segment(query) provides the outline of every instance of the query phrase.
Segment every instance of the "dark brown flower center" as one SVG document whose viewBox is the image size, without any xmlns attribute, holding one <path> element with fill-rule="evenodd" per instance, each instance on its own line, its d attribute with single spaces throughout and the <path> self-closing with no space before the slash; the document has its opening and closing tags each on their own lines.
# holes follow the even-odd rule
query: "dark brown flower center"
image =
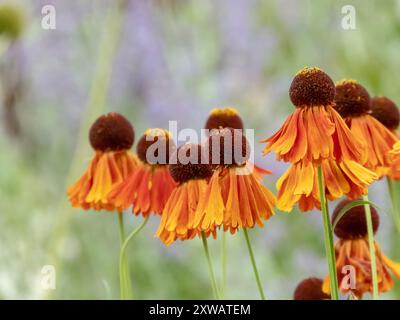
<svg viewBox="0 0 400 320">
<path fill-rule="evenodd" d="M 335 94 L 335 85 L 331 78 L 319 68 L 304 68 L 298 72 L 292 81 L 289 91 L 289 95 L 292 102 L 296 107 L 300 107 L 328 105 L 333 102 Z"/>
<path fill-rule="evenodd" d="M 343 80 L 336 85 L 335 108 L 338 112 L 343 118 L 350 117 L 357 117 L 366 114 L 370 111 L 370 97 L 367 91 L 364 87 L 353 80 Z"/>
<path fill-rule="evenodd" d="M 113 112 L 100 116 L 93 124 L 89 133 L 89 139 L 92 146 L 95 150 L 104 151 L 114 151 L 130 149 L 134 141 L 134 129 L 128 120 L 120 114 Z"/>
<path fill-rule="evenodd" d="M 205 145 L 206 150 L 208 151 L 209 161 L 212 165 L 242 165 L 250 158 L 250 146 L 246 138 L 243 134 L 242 129 L 224 128 L 222 129 L 215 129 L 211 130 L 210 135 Z"/>
<path fill-rule="evenodd" d="M 228 127 L 236 129 L 243 129 L 243 122 L 237 111 L 233 108 L 219 108 L 211 111 L 204 128 L 210 130 L 224 128 Z"/>
<path fill-rule="evenodd" d="M 397 129 L 400 123 L 400 115 L 399 110 L 394 102 L 386 97 L 372 97 L 371 100 L 371 111 L 372 109 L 371 115 L 381 122 L 384 126 L 393 131 Z"/>
<path fill-rule="evenodd" d="M 312 278 L 308 278 L 299 283 L 295 290 L 294 295 L 294 300 L 325 300 L 330 299 L 330 295 L 325 294 L 322 290 L 322 286 L 323 282 L 322 279 L 321 279 L 313 277 Z"/>
<path fill-rule="evenodd" d="M 337 236 L 342 239 L 353 239 L 362 238 L 367 235 L 367 225 L 365 215 L 365 210 L 363 205 L 359 205 L 350 209 L 344 215 L 337 223 L 334 231 Z M 379 225 L 379 216 L 375 208 L 371 206 L 371 213 L 374 235 L 378 229 Z M 340 211 L 342 210 L 344 206 L 351 202 L 351 200 L 345 199 L 338 204 L 333 213 L 332 218 L 332 224 L 336 219 Z"/>
<path fill-rule="evenodd" d="M 169 165 L 169 169 L 171 177 L 178 183 L 182 183 L 186 182 L 190 180 L 202 179 L 206 179 L 211 177 L 213 173 L 211 165 L 207 163 L 204 149 L 201 145 L 193 144 L 185 144 L 177 149 L 171 159 L 171 164 Z"/>
<path fill-rule="evenodd" d="M 156 128 L 148 129 L 139 141 L 136 148 L 139 159 L 146 163 L 154 165 L 164 165 L 169 163 L 170 155 L 174 152 L 176 148 L 175 144 L 171 137 L 171 134 L 167 130 Z"/>
</svg>

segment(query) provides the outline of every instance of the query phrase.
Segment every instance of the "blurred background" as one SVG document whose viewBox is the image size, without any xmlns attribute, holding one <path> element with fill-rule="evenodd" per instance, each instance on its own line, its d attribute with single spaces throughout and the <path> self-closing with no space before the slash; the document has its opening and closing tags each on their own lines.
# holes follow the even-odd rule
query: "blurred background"
<svg viewBox="0 0 400 320">
<path fill-rule="evenodd" d="M 178 120 L 178 128 L 201 128 L 212 107 L 231 105 L 239 110 L 247 128 L 254 128 L 256 141 L 274 133 L 293 109 L 288 96 L 288 88 L 295 73 L 304 66 L 319 66 L 335 79 L 354 78 L 364 85 L 372 95 L 386 95 L 400 104 L 400 0 L 373 1 L 249 0 L 142 0 L 120 1 L 92 0 L 70 1 L 66 0 L 0 1 L 0 299 L 42 299 L 47 298 L 72 299 L 119 299 L 118 261 L 119 241 L 117 216 L 111 213 L 86 212 L 70 208 L 65 195 L 67 186 L 84 172 L 92 153 L 87 137 L 88 128 L 100 114 L 118 110 L 134 124 L 137 139 L 147 127 L 168 127 L 168 120 Z M 253 245 L 267 298 L 291 299 L 297 283 L 309 276 L 325 277 L 327 272 L 321 215 L 318 211 L 302 214 L 295 211 L 290 214 L 278 213 L 266 223 L 265 228 L 251 230 Z M 129 254 L 133 287 L 137 299 L 204 299 L 212 297 L 206 262 L 199 239 L 175 243 L 167 249 L 154 235 L 160 218 L 154 217 L 129 247 Z M 228 271 L 226 299 L 259 299 L 243 235 L 228 236 Z M 370 198 L 383 208 L 377 239 L 389 257 L 400 260 L 400 237 L 395 233 L 385 180 L 372 185 Z M 263 145 L 256 142 L 256 163 L 274 172 L 263 181 L 275 192 L 275 182 L 287 166 L 274 160 L 274 155 L 261 157 Z M 56 290 L 43 290 L 40 284 L 45 265 L 53 265 L 57 273 Z M 209 242 L 218 278 L 221 270 L 220 250 L 222 241 L 218 240 Z M 341 11 L 346 4 L 355 8 L 355 29 L 346 29 L 346 14 Z M 127 231 L 137 227 L 142 221 L 127 212 L 125 216 Z M 56 29 L 49 28 L 47 4 L 55 7 Z M 395 290 L 382 296 L 389 299 L 400 298 L 400 284 L 397 280 Z"/>
</svg>

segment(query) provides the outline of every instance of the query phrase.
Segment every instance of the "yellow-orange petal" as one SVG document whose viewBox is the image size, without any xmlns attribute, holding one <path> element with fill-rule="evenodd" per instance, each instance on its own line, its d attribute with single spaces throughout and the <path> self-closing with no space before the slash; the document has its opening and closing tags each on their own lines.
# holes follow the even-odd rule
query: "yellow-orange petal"
<svg viewBox="0 0 400 320">
<path fill-rule="evenodd" d="M 204 231 L 207 231 L 213 228 L 222 224 L 225 210 L 221 189 L 220 180 L 220 171 L 216 170 L 210 180 L 207 188 L 203 195 L 200 199 L 198 206 L 196 210 L 195 226 L 199 228 Z"/>
<path fill-rule="evenodd" d="M 265 175 L 268 175 L 272 173 L 272 171 L 268 170 L 256 165 L 256 164 L 249 162 L 248 161 L 246 165 L 249 169 L 250 170 L 254 170 L 254 173 L 258 180 L 261 182 Z"/>
<path fill-rule="evenodd" d="M 262 226 L 264 221 L 268 219 L 274 214 L 273 209 L 276 202 L 275 196 L 266 188 L 262 185 L 256 172 L 252 170 L 252 166 L 245 166 L 241 167 L 219 167 L 214 173 L 209 183 L 203 198 L 199 201 L 199 205 L 196 212 L 195 226 L 199 228 L 203 231 L 210 231 L 222 225 L 224 230 L 230 230 L 231 233 L 235 233 L 238 228 L 251 228 L 257 225 Z"/>
<path fill-rule="evenodd" d="M 88 169 L 81 178 L 68 189 L 67 193 L 70 201 L 73 207 L 79 207 L 84 209 L 105 210 L 112 211 L 117 209 L 114 203 L 108 200 L 108 196 L 111 190 L 117 185 L 125 180 L 137 164 L 137 159 L 130 151 L 111 151 L 107 152 L 97 151 L 90 163 Z"/>
<path fill-rule="evenodd" d="M 388 175 L 391 179 L 396 180 L 400 180 L 400 141 L 398 140 L 393 146 L 389 153 L 390 158 L 392 162 L 392 165 Z"/>
<path fill-rule="evenodd" d="M 308 211 L 316 208 L 320 209 L 320 199 L 317 175 L 317 166 L 310 163 L 299 162 L 291 165 L 278 181 L 276 185 L 278 191 L 277 196 L 277 206 L 281 211 L 290 212 L 298 202 L 300 211 Z M 373 182 L 378 177 L 375 173 L 367 169 L 361 165 L 351 160 L 338 163 L 332 160 L 323 160 L 320 164 L 322 170 L 325 186 L 325 194 L 328 199 L 332 201 L 344 195 L 352 199 L 355 199 L 367 193 L 369 184 Z"/>
<path fill-rule="evenodd" d="M 349 125 L 354 136 L 360 141 L 362 141 L 364 148 L 364 155 L 362 164 L 369 169 L 377 173 L 379 177 L 389 174 L 392 163 L 392 158 L 389 153 L 398 139 L 393 133 L 377 120 L 369 115 L 367 114 L 362 116 L 348 119 Z"/>
<path fill-rule="evenodd" d="M 206 179 L 197 179 L 195 180 L 190 180 L 177 186 L 172 192 L 165 206 L 161 216 L 161 220 L 156 235 L 161 240 L 168 246 L 172 244 L 176 240 L 188 240 L 200 235 L 200 230 L 194 226 L 195 213 L 199 200 L 200 195 L 205 192 L 207 185 Z M 215 229 L 205 232 L 206 236 L 212 235 L 214 237 L 216 236 Z"/>
<path fill-rule="evenodd" d="M 161 214 L 162 211 L 168 198 L 176 184 L 169 174 L 168 167 L 167 165 L 150 165 L 139 160 L 138 164 L 133 172 L 129 176 L 129 177 L 119 184 L 115 186 L 108 196 L 109 201 L 120 211 L 122 211 L 132 206 L 132 212 L 136 215 L 142 214 L 146 218 L 150 213 Z"/>
<path fill-rule="evenodd" d="M 309 162 L 317 164 L 326 159 L 339 161 L 352 160 L 357 162 L 363 160 L 362 144 L 354 137 L 345 122 L 332 106 L 313 106 L 296 109 L 287 119 L 279 131 L 269 138 L 261 140 L 267 144 L 264 150 L 264 154 L 274 151 L 277 155 L 277 159 L 292 163 L 301 162 Z"/>
<path fill-rule="evenodd" d="M 349 128 L 341 117 L 336 110 L 335 110 L 331 106 L 327 107 L 327 111 L 330 116 L 331 121 L 335 124 L 335 131 L 332 137 L 334 146 L 334 157 L 338 162 L 348 160 L 352 160 L 356 162 L 362 162 L 364 154 L 363 151 L 363 145 L 358 139 L 354 137 Z"/>
</svg>

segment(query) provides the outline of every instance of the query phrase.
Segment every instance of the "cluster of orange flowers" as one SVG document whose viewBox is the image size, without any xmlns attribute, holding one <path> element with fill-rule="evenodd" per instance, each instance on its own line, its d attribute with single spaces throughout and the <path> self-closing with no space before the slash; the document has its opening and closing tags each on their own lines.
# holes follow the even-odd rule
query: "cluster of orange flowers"
<svg viewBox="0 0 400 320">
<path fill-rule="evenodd" d="M 160 225 L 156 234 L 165 244 L 169 245 L 177 239 L 184 240 L 190 239 L 203 232 L 207 235 L 216 236 L 217 229 L 229 230 L 232 234 L 239 228 L 251 228 L 257 225 L 263 226 L 263 221 L 272 216 L 276 198 L 261 182 L 261 177 L 270 172 L 252 165 L 246 158 L 240 163 L 229 163 L 223 159 L 214 166 L 212 160 L 213 141 L 221 144 L 219 150 L 224 151 L 224 139 L 233 138 L 235 129 L 243 129 L 242 121 L 234 108 L 212 110 L 206 125 L 206 129 L 214 129 L 204 145 L 186 144 L 177 149 L 170 133 L 163 129 L 148 129 L 138 142 L 135 154 L 130 151 L 134 138 L 134 132 L 130 123 L 120 114 L 112 113 L 102 116 L 93 124 L 89 136 L 91 144 L 96 152 L 86 172 L 68 191 L 70 201 L 74 207 L 122 212 L 130 207 L 135 215 L 141 214 L 145 217 L 152 213 L 161 215 Z M 249 144 L 242 134 L 242 144 L 236 147 L 248 153 Z M 149 159 L 148 152 L 154 151 L 155 159 Z M 232 144 L 231 156 L 235 151 L 236 146 Z M 238 176 L 237 170 L 245 171 Z M 203 161 L 203 156 L 211 158 Z M 171 159 L 175 159 L 175 163 L 170 163 Z"/>
<path fill-rule="evenodd" d="M 251 228 L 261 225 L 274 214 L 274 206 L 283 211 L 291 211 L 297 202 L 302 212 L 321 207 L 317 173 L 318 166 L 322 169 L 325 196 L 331 201 L 345 196 L 349 199 L 357 199 L 368 192 L 368 186 L 374 181 L 384 176 L 400 180 L 400 142 L 395 132 L 399 123 L 399 112 L 393 102 L 383 97 L 371 98 L 365 88 L 353 80 L 344 80 L 335 85 L 329 76 L 318 68 L 304 68 L 295 75 L 289 91 L 290 99 L 296 108 L 276 133 L 263 141 L 267 144 L 263 153 L 276 152 L 277 159 L 290 163 L 289 168 L 277 182 L 277 198 L 262 183 L 262 177 L 270 172 L 251 164 L 245 156 L 242 162 L 227 162 L 223 154 L 214 154 L 213 144 L 219 144 L 217 150 L 224 150 L 224 139 L 232 137 L 236 129 L 243 130 L 243 122 L 236 110 L 229 108 L 212 110 L 204 127 L 213 130 L 204 145 L 186 144 L 177 149 L 169 131 L 161 129 L 148 129 L 137 143 L 136 154 L 130 151 L 134 141 L 134 131 L 130 123 L 122 116 L 116 113 L 110 113 L 97 119 L 90 131 L 89 138 L 95 153 L 85 173 L 67 192 L 73 207 L 121 212 L 131 207 L 134 214 L 146 217 L 153 213 L 162 216 L 156 235 L 168 246 L 177 239 L 187 240 L 202 234 L 216 236 L 218 230 L 235 232 L 240 228 Z M 357 237 L 343 238 L 336 244 L 338 270 L 345 263 L 355 264 L 358 269 L 356 294 L 361 297 L 364 292 L 371 292 L 371 276 L 368 247 L 365 232 Z M 385 257 L 377 246 L 380 291 L 388 291 L 394 284 L 387 272 L 389 268 L 399 277 L 400 267 Z M 232 146 L 231 154 L 238 151 L 248 155 L 249 145 L 243 134 L 241 142 Z M 149 159 L 147 154 L 157 146 L 156 159 Z M 212 161 L 203 161 L 202 156 L 221 160 L 215 166 Z M 322 290 L 322 283 L 314 280 L 311 285 Z M 357 229 L 353 219 L 349 226 Z M 330 292 L 325 282 L 323 291 Z M 181 155 L 189 161 L 181 161 Z M 361 219 L 358 224 L 366 223 Z"/>
</svg>

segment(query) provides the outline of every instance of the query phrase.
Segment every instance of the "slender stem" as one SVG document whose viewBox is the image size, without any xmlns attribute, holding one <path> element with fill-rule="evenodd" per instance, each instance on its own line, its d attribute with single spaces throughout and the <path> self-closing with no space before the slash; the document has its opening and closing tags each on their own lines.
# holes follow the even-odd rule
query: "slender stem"
<svg viewBox="0 0 400 320">
<path fill-rule="evenodd" d="M 262 300 L 266 300 L 266 299 L 262 285 L 259 275 L 255 259 L 250 241 L 248 233 L 247 228 L 243 228 L 245 238 L 247 246 L 251 261 L 258 288 L 260 296 Z"/>
<path fill-rule="evenodd" d="M 131 282 L 129 270 L 129 263 L 128 259 L 125 258 L 122 265 L 120 265 L 120 292 L 121 296 L 127 297 L 131 297 L 132 295 L 132 290 L 130 284 Z M 123 213 L 119 211 L 118 216 L 119 220 L 120 236 L 121 250 L 125 239 L 125 230 L 124 226 Z"/>
<path fill-rule="evenodd" d="M 128 246 L 130 241 L 144 228 L 147 223 L 149 216 L 147 216 L 139 226 L 131 232 L 128 236 L 123 242 L 121 246 L 119 262 L 120 279 L 123 278 L 123 283 L 121 286 L 121 299 L 127 299 L 132 298 L 133 294 L 132 295 L 132 290 L 127 259 L 126 250 Z M 121 284 L 121 279 L 120 282 Z"/>
<path fill-rule="evenodd" d="M 338 283 L 336 267 L 336 258 L 334 249 L 333 238 L 332 230 L 330 221 L 329 212 L 325 196 L 325 188 L 322 170 L 321 166 L 318 166 L 318 182 L 320 198 L 323 220 L 324 230 L 325 246 L 328 263 L 329 275 L 330 282 L 331 296 L 332 300 L 339 300 Z"/>
<path fill-rule="evenodd" d="M 119 263 L 120 286 L 120 294 L 121 298 L 125 296 L 126 294 L 126 273 L 125 268 L 126 270 L 126 266 L 125 262 L 124 264 Z M 120 243 L 121 248 L 122 250 L 122 246 L 125 240 L 125 230 L 124 226 L 123 213 L 119 211 L 118 216 L 119 227 Z"/>
<path fill-rule="evenodd" d="M 121 247 L 125 239 L 125 232 L 124 225 L 123 214 L 124 213 L 120 212 L 118 214 L 119 227 L 120 241 Z"/>
<path fill-rule="evenodd" d="M 400 233 L 400 218 L 399 211 L 397 203 L 397 200 L 395 196 L 395 192 L 393 182 L 389 177 L 386 177 L 389 191 L 389 193 L 391 201 L 392 210 L 392 214 L 398 233 Z"/>
<path fill-rule="evenodd" d="M 212 287 L 214 292 L 214 295 L 216 299 L 220 299 L 220 297 L 217 286 L 215 276 L 213 269 L 212 261 L 209 253 L 207 239 L 203 231 L 201 234 L 201 235 L 203 246 L 208 265 L 210 278 Z"/>
<path fill-rule="evenodd" d="M 227 237 L 226 232 L 223 232 L 222 234 L 221 261 L 221 273 L 222 277 L 221 282 L 221 296 L 224 297 L 225 293 L 226 281 L 227 261 Z"/>
<path fill-rule="evenodd" d="M 366 220 L 367 224 L 368 238 L 370 256 L 371 264 L 371 269 L 373 288 L 373 299 L 375 300 L 379 299 L 379 294 L 377 278 L 377 268 L 376 263 L 375 246 L 373 228 L 371 213 L 370 205 L 365 203 L 364 207 Z M 368 195 L 364 195 L 362 200 L 368 201 Z"/>
</svg>

